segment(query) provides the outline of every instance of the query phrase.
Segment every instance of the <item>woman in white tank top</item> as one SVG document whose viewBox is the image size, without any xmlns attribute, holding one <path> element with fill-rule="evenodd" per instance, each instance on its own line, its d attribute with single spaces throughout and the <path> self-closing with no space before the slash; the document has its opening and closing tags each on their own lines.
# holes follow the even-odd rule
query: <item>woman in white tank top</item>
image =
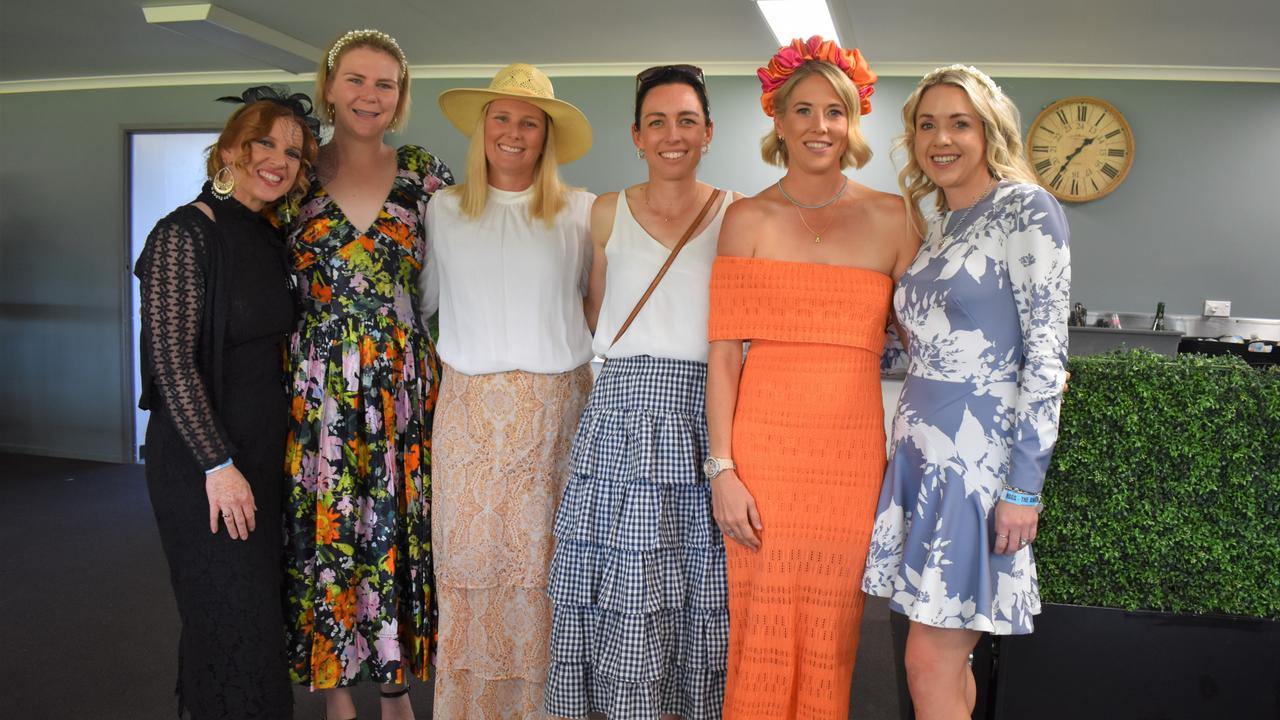
<svg viewBox="0 0 1280 720">
<path fill-rule="evenodd" d="M 727 595 L 723 542 L 712 518 L 710 489 L 699 468 L 707 454 L 705 395 L 709 277 L 725 208 L 740 196 L 697 181 L 696 169 L 711 142 L 713 131 L 702 71 L 691 65 L 653 67 L 637 76 L 633 137 L 638 157 L 648 164 L 649 182 L 600 196 L 591 209 L 591 233 L 594 251 L 585 311 L 594 332 L 593 350 L 606 359 L 581 419 L 574 443 L 570 477 L 555 523 L 556 548 L 549 583 L 554 618 L 545 708 L 553 717 L 580 718 L 598 712 L 610 717 L 706 719 L 720 718 L 728 638 Z M 619 339 L 618 332 L 694 220 L 699 222 L 655 289 Z"/>
</svg>

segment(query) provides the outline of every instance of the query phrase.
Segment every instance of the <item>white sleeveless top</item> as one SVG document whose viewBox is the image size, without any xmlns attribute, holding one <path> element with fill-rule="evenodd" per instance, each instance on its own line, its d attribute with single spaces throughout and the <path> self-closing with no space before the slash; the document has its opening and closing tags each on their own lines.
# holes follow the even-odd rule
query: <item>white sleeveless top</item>
<svg viewBox="0 0 1280 720">
<path fill-rule="evenodd" d="M 708 354 L 707 336 L 711 266 L 716 256 L 718 236 L 725 213 L 734 195 L 725 190 L 725 196 L 709 225 L 688 241 L 625 334 L 616 345 L 610 347 L 613 338 L 670 254 L 670 250 L 655 239 L 640 225 L 631 212 L 625 192 L 620 192 L 611 235 L 605 249 L 607 262 L 605 291 L 592 348 L 597 355 L 608 358 L 648 355 L 656 357 L 706 362 Z"/>
</svg>

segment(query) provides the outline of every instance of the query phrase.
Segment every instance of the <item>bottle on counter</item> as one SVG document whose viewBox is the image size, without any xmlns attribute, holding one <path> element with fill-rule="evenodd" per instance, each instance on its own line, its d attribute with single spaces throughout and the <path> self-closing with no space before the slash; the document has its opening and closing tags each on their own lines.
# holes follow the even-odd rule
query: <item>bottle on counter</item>
<svg viewBox="0 0 1280 720">
<path fill-rule="evenodd" d="M 1155 317 L 1152 325 L 1151 330 L 1156 331 L 1166 331 L 1165 314 L 1165 302 L 1158 302 Z"/>
<path fill-rule="evenodd" d="M 1076 301 L 1069 315 L 1068 322 L 1068 326 L 1085 326 L 1087 317 L 1087 308 L 1081 303 Z"/>
</svg>

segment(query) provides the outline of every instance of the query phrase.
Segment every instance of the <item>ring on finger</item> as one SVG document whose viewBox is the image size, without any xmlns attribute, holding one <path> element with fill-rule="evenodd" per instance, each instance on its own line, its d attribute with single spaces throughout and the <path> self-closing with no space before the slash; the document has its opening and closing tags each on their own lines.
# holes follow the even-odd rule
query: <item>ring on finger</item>
<svg viewBox="0 0 1280 720">
<path fill-rule="evenodd" d="M 1026 538 L 1020 538 L 1019 541 L 1019 547 L 1024 547 L 1029 544 L 1030 541 Z"/>
<path fill-rule="evenodd" d="M 1009 537 L 1009 535 L 1007 534 L 997 534 L 996 537 L 998 538 L 1005 539 Z"/>
</svg>

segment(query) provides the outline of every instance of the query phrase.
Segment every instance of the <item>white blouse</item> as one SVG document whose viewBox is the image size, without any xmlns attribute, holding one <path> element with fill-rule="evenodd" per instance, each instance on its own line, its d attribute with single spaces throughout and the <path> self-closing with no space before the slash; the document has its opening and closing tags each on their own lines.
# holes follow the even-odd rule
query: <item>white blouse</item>
<svg viewBox="0 0 1280 720">
<path fill-rule="evenodd" d="M 519 370 L 547 374 L 567 372 L 591 360 L 591 337 L 583 311 L 591 261 L 589 218 L 595 195 L 584 191 L 569 191 L 566 204 L 551 227 L 528 214 L 533 189 L 513 193 L 489 187 L 487 206 L 479 219 L 471 220 L 461 214 L 457 191 L 438 192 L 428 205 L 426 216 L 428 250 L 426 269 L 420 274 L 421 308 L 424 320 L 439 309 L 439 355 L 444 362 L 463 374 L 475 375 Z"/>
<path fill-rule="evenodd" d="M 624 335 L 614 345 L 612 339 L 672 252 L 644 230 L 632 213 L 625 192 L 620 192 L 612 231 L 605 249 L 607 262 L 605 291 L 593 345 L 596 354 L 610 359 L 642 355 L 706 363 L 708 354 L 709 284 L 712 264 L 716 256 L 718 236 L 725 213 L 733 198 L 731 191 L 726 193 L 708 226 L 689 240 Z"/>
</svg>

